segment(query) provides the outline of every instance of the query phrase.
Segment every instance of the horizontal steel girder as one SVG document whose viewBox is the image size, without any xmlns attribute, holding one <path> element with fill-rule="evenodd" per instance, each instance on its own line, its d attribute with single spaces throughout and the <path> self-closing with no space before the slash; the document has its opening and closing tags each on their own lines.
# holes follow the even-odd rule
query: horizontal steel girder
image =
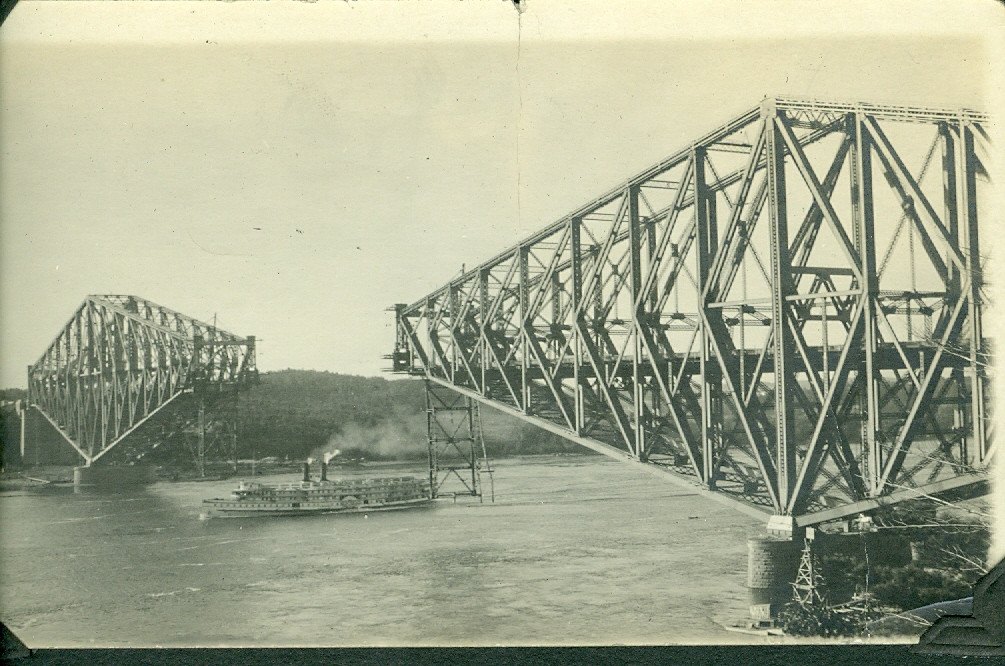
<svg viewBox="0 0 1005 666">
<path fill-rule="evenodd" d="M 254 337 L 243 338 L 135 296 L 89 295 L 35 364 L 28 368 L 28 400 L 89 465 L 101 458 L 137 429 L 187 392 L 211 401 L 216 397 L 234 393 L 257 380 Z"/>
<path fill-rule="evenodd" d="M 979 242 L 978 201 L 990 186 L 981 155 L 987 153 L 986 116 L 971 111 L 771 99 L 418 301 L 396 306 L 394 370 L 424 377 L 491 404 L 602 453 L 634 461 L 750 511 L 795 516 L 799 525 L 831 520 L 916 496 L 983 487 L 994 450 L 988 399 L 990 341 L 982 335 L 983 275 Z"/>
</svg>

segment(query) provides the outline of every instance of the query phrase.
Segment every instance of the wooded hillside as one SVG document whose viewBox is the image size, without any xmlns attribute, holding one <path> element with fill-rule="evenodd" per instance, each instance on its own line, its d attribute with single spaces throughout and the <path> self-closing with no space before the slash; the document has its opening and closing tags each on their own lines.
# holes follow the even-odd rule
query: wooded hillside
<svg viewBox="0 0 1005 666">
<path fill-rule="evenodd" d="M 249 456 L 252 446 L 257 457 L 275 456 L 299 459 L 328 448 L 339 448 L 346 457 L 363 456 L 369 459 L 399 459 L 426 456 L 426 423 L 424 386 L 420 380 L 372 378 L 302 370 L 285 370 L 261 375 L 261 384 L 241 397 L 241 457 Z M 483 406 L 481 410 L 486 447 L 491 457 L 522 454 L 590 451 L 495 410 Z"/>
<path fill-rule="evenodd" d="M 390 380 L 380 377 L 364 377 L 306 370 L 284 370 L 260 375 L 260 384 L 239 397 L 239 458 L 276 456 L 281 459 L 302 460 L 312 455 L 318 458 L 323 451 L 338 448 L 344 457 L 383 460 L 421 458 L 427 455 L 424 383 L 411 379 Z M 491 457 L 525 454 L 590 451 L 488 407 L 482 407 L 483 429 L 488 452 Z M 0 417 L 5 464 L 19 465 L 19 421 L 11 405 Z M 151 460 L 161 464 L 191 464 L 191 456 L 182 442 L 162 441 L 167 445 L 148 451 Z M 136 435 L 148 439 L 160 439 L 166 432 L 154 423 Z M 24 391 L 4 391 L 5 398 L 23 398 Z M 229 449 L 214 455 L 233 456 Z"/>
</svg>

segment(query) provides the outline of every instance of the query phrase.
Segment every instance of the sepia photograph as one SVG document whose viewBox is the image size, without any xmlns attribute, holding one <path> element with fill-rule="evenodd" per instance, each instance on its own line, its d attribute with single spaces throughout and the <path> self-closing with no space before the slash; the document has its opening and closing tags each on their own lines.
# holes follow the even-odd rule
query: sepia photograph
<svg viewBox="0 0 1005 666">
<path fill-rule="evenodd" d="M 0 608 L 5 648 L 241 648 L 894 645 L 904 655 L 1005 655 L 1005 478 L 995 370 L 1001 312 L 1002 145 L 996 114 L 1005 100 L 1005 13 L 1000 2 L 668 1 L 503 0 L 204 2 L 25 0 L 6 6 L 0 33 Z"/>
</svg>

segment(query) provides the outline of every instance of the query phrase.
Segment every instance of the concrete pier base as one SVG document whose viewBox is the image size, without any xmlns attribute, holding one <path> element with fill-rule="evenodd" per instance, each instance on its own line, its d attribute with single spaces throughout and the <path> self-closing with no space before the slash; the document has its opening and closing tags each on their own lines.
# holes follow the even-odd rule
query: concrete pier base
<svg viewBox="0 0 1005 666">
<path fill-rule="evenodd" d="M 795 579 L 799 564 L 800 551 L 792 540 L 769 536 L 748 539 L 748 579 L 747 584 L 750 596 L 750 616 L 756 622 L 769 622 L 774 619 L 780 606 L 793 598 L 793 594 L 791 584 Z"/>
<path fill-rule="evenodd" d="M 153 483 L 156 479 L 154 466 L 149 465 L 96 466 L 74 468 L 74 486 L 75 490 L 83 488 L 108 489 L 112 490 L 123 487 L 129 487 Z"/>
</svg>

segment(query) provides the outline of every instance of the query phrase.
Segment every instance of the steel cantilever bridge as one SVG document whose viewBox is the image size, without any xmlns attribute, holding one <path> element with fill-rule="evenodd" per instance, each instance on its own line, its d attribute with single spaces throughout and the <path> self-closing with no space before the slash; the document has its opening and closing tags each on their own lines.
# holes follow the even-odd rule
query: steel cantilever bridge
<svg viewBox="0 0 1005 666">
<path fill-rule="evenodd" d="M 794 527 L 818 524 L 921 496 L 985 493 L 994 446 L 989 411 L 989 343 L 982 332 L 982 308 L 987 307 L 977 213 L 987 214 L 987 116 L 975 111 L 779 99 L 770 99 L 411 305 L 397 305 L 394 369 L 482 401 L 604 454 L 633 461 L 746 511 Z"/>
<path fill-rule="evenodd" d="M 87 467 L 136 439 L 134 434 L 151 419 L 166 420 L 172 416 L 183 425 L 197 420 L 199 443 L 196 461 L 201 471 L 205 453 L 205 406 L 218 404 L 257 380 L 254 337 L 243 338 L 135 296 L 89 295 L 35 364 L 28 368 L 28 403 L 49 422 L 76 451 Z"/>
</svg>

